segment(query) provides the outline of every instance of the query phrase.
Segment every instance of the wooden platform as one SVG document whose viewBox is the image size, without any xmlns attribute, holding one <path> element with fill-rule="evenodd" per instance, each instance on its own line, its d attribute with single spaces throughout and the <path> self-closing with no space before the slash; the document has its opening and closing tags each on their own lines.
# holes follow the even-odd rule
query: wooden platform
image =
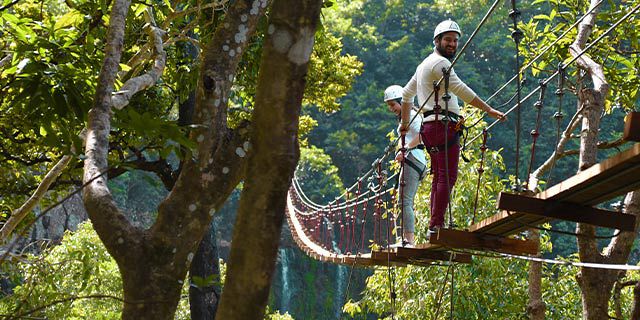
<svg viewBox="0 0 640 320">
<path fill-rule="evenodd" d="M 640 188 L 640 144 L 637 143 L 629 149 L 593 166 L 546 190 L 531 197 L 502 193 L 498 201 L 498 207 L 502 210 L 493 216 L 469 227 L 470 232 L 504 236 L 514 234 L 554 219 L 560 219 L 591 224 L 628 231 L 633 231 L 635 226 L 635 216 L 618 213 L 590 207 L 595 205 Z"/>
<path fill-rule="evenodd" d="M 424 250 L 436 250 L 443 247 L 447 248 L 464 249 L 496 252 L 512 254 L 529 254 L 534 255 L 538 254 L 539 246 L 537 241 L 515 239 L 501 236 L 481 233 L 449 229 L 440 229 L 438 233 L 431 236 L 429 243 L 417 246 Z"/>
<path fill-rule="evenodd" d="M 630 112 L 625 118 L 625 123 L 623 135 L 623 139 L 627 141 L 631 141 L 640 142 L 640 112 Z"/>
</svg>

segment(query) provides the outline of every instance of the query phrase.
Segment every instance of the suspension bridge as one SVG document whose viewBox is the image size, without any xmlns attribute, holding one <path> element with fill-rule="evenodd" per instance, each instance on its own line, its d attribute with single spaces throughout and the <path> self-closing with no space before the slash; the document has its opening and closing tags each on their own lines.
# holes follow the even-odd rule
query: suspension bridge
<svg viewBox="0 0 640 320">
<path fill-rule="evenodd" d="M 541 119 L 540 112 L 544 104 L 546 86 L 557 76 L 558 110 L 555 114 L 558 135 L 563 114 L 561 110 L 567 69 L 613 30 L 637 12 L 640 5 L 635 6 L 570 60 L 559 63 L 557 71 L 539 82 L 539 86 L 523 97 L 521 95 L 521 75 L 586 17 L 601 4 L 602 0 L 597 3 L 554 41 L 524 66 L 520 66 L 518 44 L 523 36 L 516 23 L 520 14 L 512 0 L 512 10 L 509 15 L 513 22 L 512 36 L 516 45 L 516 74 L 486 101 L 493 99 L 512 82 L 516 81 L 516 103 L 504 114 L 516 113 L 516 184 L 513 192 L 502 192 L 497 195 L 496 213 L 476 223 L 475 213 L 481 181 L 488 132 L 498 121 L 488 125 L 483 132 L 466 143 L 465 147 L 482 136 L 481 152 L 472 223 L 464 228 L 454 228 L 451 219 L 449 228 L 443 228 L 429 237 L 427 242 L 409 246 L 397 240 L 396 231 L 402 228 L 402 214 L 394 204 L 398 196 L 388 182 L 398 178 L 387 166 L 397 140 L 387 147 L 383 155 L 374 161 L 371 168 L 340 196 L 327 204 L 317 204 L 307 197 L 298 178 L 294 177 L 287 201 L 287 220 L 295 242 L 306 254 L 320 261 L 353 266 L 402 266 L 411 265 L 427 266 L 441 262 L 470 263 L 474 252 L 488 252 L 523 256 L 537 256 L 540 242 L 526 239 L 522 232 L 553 220 L 564 220 L 624 231 L 635 231 L 635 216 L 621 212 L 602 209 L 596 206 L 626 193 L 640 188 L 640 144 L 636 143 L 630 148 L 542 191 L 536 192 L 527 189 L 527 183 L 519 184 L 520 134 L 521 105 L 538 92 L 538 100 L 533 104 L 537 111 L 535 128 L 531 131 L 532 141 L 529 176 L 535 155 L 536 140 L 540 134 Z M 640 113 L 628 114 L 623 134 L 626 141 L 640 141 Z M 496 0 L 453 61 L 447 74 L 497 6 L 500 0 Z"/>
</svg>

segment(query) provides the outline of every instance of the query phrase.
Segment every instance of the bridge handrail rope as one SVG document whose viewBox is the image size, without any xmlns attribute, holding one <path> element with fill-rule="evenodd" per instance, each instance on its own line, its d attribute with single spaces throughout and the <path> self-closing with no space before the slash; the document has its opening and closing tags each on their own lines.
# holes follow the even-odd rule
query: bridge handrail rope
<svg viewBox="0 0 640 320">
<path fill-rule="evenodd" d="M 309 199 L 305 193 L 300 193 L 302 197 L 301 200 L 309 207 L 313 208 L 317 210 L 324 209 L 325 206 L 319 204 Z M 302 190 L 299 180 L 296 174 L 294 173 L 293 181 L 294 183 L 294 188 L 297 190 L 295 191 Z"/>
<path fill-rule="evenodd" d="M 640 4 L 637 4 L 632 10 L 628 12 L 602 34 L 581 51 L 574 57 L 566 63 L 562 64 L 562 68 L 563 70 L 570 65 L 579 59 L 582 55 L 588 51 L 596 44 L 600 41 L 606 36 L 613 30 L 633 14 L 640 8 Z M 540 85 L 537 88 L 533 90 L 526 96 L 522 99 L 522 103 L 527 100 L 540 89 Z M 543 81 L 545 85 L 547 84 L 560 73 L 557 71 Z M 489 130 L 499 122 L 499 120 L 494 120 L 491 124 L 487 126 L 487 130 Z M 469 141 L 467 143 L 465 146 L 471 145 L 470 144 L 482 135 L 478 134 Z M 517 105 L 509 109 L 508 111 L 504 112 L 506 116 L 515 109 Z"/>
<path fill-rule="evenodd" d="M 309 207 L 313 208 L 314 210 L 303 215 L 312 215 L 329 208 L 330 205 L 333 210 L 340 210 L 344 209 L 349 208 L 354 205 L 358 205 L 372 200 L 375 196 L 368 197 L 367 199 L 363 197 L 372 192 L 379 192 L 377 191 L 383 188 L 379 187 L 373 190 L 369 190 L 359 195 L 357 202 L 353 203 L 349 203 L 346 201 L 343 205 L 338 204 L 334 206 L 333 204 L 328 204 L 327 206 L 323 206 L 319 208 L 314 208 L 306 204 L 302 198 L 301 201 Z M 298 186 L 294 184 L 294 189 L 297 194 L 303 194 L 304 196 L 304 191 Z M 382 194 L 386 194 L 391 192 L 394 188 L 392 187 L 382 191 Z M 394 173 L 389 179 L 393 178 L 399 173 Z M 354 202 L 355 198 L 350 201 Z"/>
<path fill-rule="evenodd" d="M 296 175 L 294 175 L 294 181 L 293 185 L 297 193 L 299 193 L 302 195 L 301 200 L 306 206 L 315 209 L 314 213 L 328 208 L 336 203 L 335 199 L 326 205 L 321 205 L 309 199 L 303 191 L 298 179 Z M 356 200 L 363 197 L 372 191 L 376 193 L 376 188 L 380 188 L 380 186 L 372 185 L 374 186 L 368 186 L 369 190 L 363 193 L 359 193 L 359 195 L 356 199 L 352 199 L 352 201 Z M 350 204 L 346 203 L 341 206 L 333 207 L 336 209 L 343 209 L 350 206 Z M 386 179 L 391 179 L 395 178 L 398 173 L 394 173 L 394 174 Z M 339 199 L 343 197 L 349 193 L 346 192 L 341 196 L 335 198 Z M 355 186 L 359 185 L 357 181 L 354 185 Z M 385 193 L 390 191 L 391 189 L 385 191 Z M 363 179 L 358 179 L 359 182 Z M 360 202 L 356 204 L 360 204 Z"/>
</svg>

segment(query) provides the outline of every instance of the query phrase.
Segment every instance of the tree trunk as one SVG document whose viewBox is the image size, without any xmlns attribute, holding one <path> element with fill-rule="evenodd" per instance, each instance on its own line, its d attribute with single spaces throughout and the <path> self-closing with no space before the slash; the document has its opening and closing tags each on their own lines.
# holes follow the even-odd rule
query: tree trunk
<svg viewBox="0 0 640 320">
<path fill-rule="evenodd" d="M 267 301 L 275 264 L 286 202 L 286 196 L 299 157 L 298 132 L 298 121 L 308 63 L 313 47 L 314 35 L 318 22 L 322 0 L 275 0 L 272 8 L 267 37 L 264 44 L 255 109 L 252 122 L 255 127 L 251 135 L 252 152 L 248 155 L 250 163 L 240 201 L 237 219 L 235 225 L 226 281 L 217 315 L 218 319 L 262 319 Z"/>
<path fill-rule="evenodd" d="M 190 280 L 189 295 L 191 315 L 191 320 L 211 320 L 215 319 L 215 313 L 216 313 L 220 295 L 220 272 L 218 250 L 216 242 L 216 231 L 212 222 L 209 229 L 200 243 L 189 272 Z M 207 280 L 206 285 L 194 286 L 194 277 L 198 277 L 203 280 Z"/>
<path fill-rule="evenodd" d="M 530 320 L 545 320 L 545 312 L 546 306 L 542 298 L 541 280 L 542 278 L 542 262 L 531 261 L 529 264 L 529 286 L 528 290 L 529 294 L 529 303 L 527 307 L 527 312 Z M 533 241 L 540 241 L 539 229 L 531 229 L 529 239 Z"/>
<path fill-rule="evenodd" d="M 97 233 L 111 255 L 116 261 L 123 279 L 124 303 L 122 318 L 140 320 L 149 319 L 158 320 L 173 319 L 185 277 L 199 243 L 208 228 L 216 208 L 220 207 L 238 183 L 245 166 L 244 153 L 249 146 L 244 137 L 247 126 L 241 126 L 236 130 L 228 129 L 226 112 L 229 93 L 241 55 L 234 52 L 244 52 L 259 20 L 266 10 L 267 0 L 236 0 L 228 7 L 224 19 L 205 51 L 198 87 L 194 121 L 197 125 L 190 137 L 198 146 L 187 159 L 173 189 L 165 200 L 160 204 L 156 221 L 148 231 L 134 227 L 116 205 L 108 187 L 106 173 L 109 169 L 107 161 L 112 103 L 111 99 L 122 50 L 125 21 L 130 0 L 118 0 L 113 4 L 103 66 L 99 76 L 94 103 L 89 113 L 85 149 L 84 182 L 88 184 L 83 191 L 85 205 Z M 229 53 L 231 43 L 234 54 Z"/>
<path fill-rule="evenodd" d="M 582 125 L 579 167 L 579 172 L 597 163 L 597 144 L 600 116 L 604 108 L 604 101 L 608 93 L 609 86 L 605 78 L 602 66 L 585 54 L 576 60 L 578 67 L 587 72 L 593 84 L 593 88 L 583 89 L 578 92 L 578 99 L 584 110 Z M 608 319 L 608 303 L 611 297 L 613 286 L 617 280 L 618 270 L 613 270 L 586 268 L 582 268 L 577 278 L 582 294 L 583 319 Z M 596 227 L 579 223 L 577 227 L 577 233 L 581 235 L 577 238 L 580 261 L 587 262 L 618 264 L 627 262 L 635 236 L 635 232 L 622 232 L 609 243 L 602 254 L 595 239 Z M 570 53 L 576 57 L 585 46 L 594 26 L 599 9 L 595 8 L 580 24 L 576 39 L 570 48 Z M 638 191 L 627 194 L 625 198 L 625 209 L 626 213 L 637 215 L 640 201 L 640 195 Z M 597 0 L 591 0 L 590 9 L 599 5 Z"/>
<path fill-rule="evenodd" d="M 640 281 L 639 281 L 634 285 L 633 292 L 633 303 L 632 308 L 631 315 L 630 319 L 640 319 Z"/>
</svg>

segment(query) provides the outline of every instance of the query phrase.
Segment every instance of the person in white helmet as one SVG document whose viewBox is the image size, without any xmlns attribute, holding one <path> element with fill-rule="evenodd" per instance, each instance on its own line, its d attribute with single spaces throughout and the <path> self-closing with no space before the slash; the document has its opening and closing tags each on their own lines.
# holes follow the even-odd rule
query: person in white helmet
<svg viewBox="0 0 640 320">
<path fill-rule="evenodd" d="M 444 226 L 444 215 L 450 200 L 450 194 L 457 179 L 458 165 L 460 150 L 457 122 L 462 120 L 458 103 L 458 97 L 468 104 L 486 112 L 492 117 L 503 121 L 507 118 L 503 113 L 493 108 L 480 98 L 466 85 L 459 79 L 453 69 L 450 70 L 448 91 L 451 97 L 446 106 L 442 98 L 444 91 L 444 81 L 441 81 L 440 88 L 437 94 L 440 108 L 439 112 L 434 112 L 435 103 L 434 96 L 434 83 L 443 78 L 444 70 L 448 70 L 451 65 L 450 59 L 454 58 L 457 51 L 458 41 L 462 33 L 457 23 L 451 20 L 445 20 L 438 24 L 433 35 L 434 52 L 424 59 L 416 69 L 415 73 L 403 89 L 401 126 L 403 132 L 407 131 L 407 127 L 412 116 L 410 111 L 417 94 L 418 104 L 422 107 L 423 119 L 421 131 L 422 140 L 431 159 L 431 169 L 433 176 L 430 204 L 431 216 L 429 224 L 429 235 Z M 445 116 L 448 121 L 445 129 Z M 447 137 L 445 142 L 445 132 Z"/>
<path fill-rule="evenodd" d="M 403 235 L 403 245 L 413 246 L 415 243 L 415 214 L 413 206 L 414 202 L 414 198 L 420 182 L 426 173 L 426 157 L 424 151 L 424 146 L 420 139 L 420 133 L 422 116 L 411 110 L 411 118 L 416 117 L 416 120 L 409 126 L 405 137 L 406 157 L 403 168 L 400 173 L 400 181 L 404 181 L 404 186 L 400 183 L 398 189 L 398 194 L 401 198 L 403 211 L 402 225 Z M 384 100 L 387 105 L 389 110 L 397 115 L 399 122 L 401 113 L 401 103 L 403 87 L 396 85 L 391 85 L 384 92 Z M 403 153 L 399 150 L 396 154 L 395 160 L 399 162 L 403 161 Z M 398 133 L 400 133 L 400 126 L 398 126 Z M 402 148 L 402 139 L 399 144 Z"/>
</svg>

